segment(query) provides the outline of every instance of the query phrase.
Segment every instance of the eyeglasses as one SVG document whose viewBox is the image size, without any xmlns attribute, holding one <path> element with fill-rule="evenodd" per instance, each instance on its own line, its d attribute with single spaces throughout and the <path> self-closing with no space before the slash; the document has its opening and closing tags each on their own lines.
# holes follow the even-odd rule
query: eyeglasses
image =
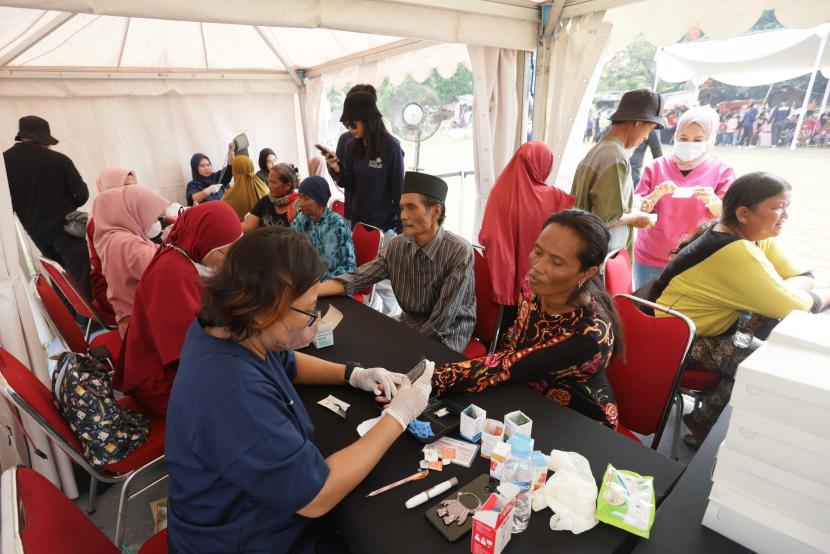
<svg viewBox="0 0 830 554">
<path fill-rule="evenodd" d="M 343 123 L 346 128 L 351 130 L 355 130 L 357 127 L 357 122 L 355 121 L 345 121 Z"/>
<path fill-rule="evenodd" d="M 307 326 L 309 327 L 313 326 L 316 321 L 322 316 L 319 310 L 315 312 L 310 312 L 297 308 L 290 306 L 290 309 L 301 314 L 306 315 L 309 319 Z"/>
</svg>

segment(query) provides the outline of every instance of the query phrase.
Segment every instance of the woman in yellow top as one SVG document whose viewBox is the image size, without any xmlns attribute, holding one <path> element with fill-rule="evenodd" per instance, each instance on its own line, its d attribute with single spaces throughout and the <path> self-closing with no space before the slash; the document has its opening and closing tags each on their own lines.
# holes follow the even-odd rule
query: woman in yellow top
<svg viewBox="0 0 830 554">
<path fill-rule="evenodd" d="M 737 367 L 758 345 L 758 340 L 747 345 L 733 339 L 738 322 L 745 311 L 772 320 L 780 320 L 794 310 L 819 312 L 830 303 L 830 289 L 816 288 L 810 269 L 789 256 L 777 239 L 788 216 L 792 187 L 782 178 L 763 172 L 753 172 L 736 179 L 723 198 L 723 211 L 719 220 L 704 225 L 695 236 L 678 247 L 678 252 L 659 276 L 647 296 L 690 317 L 696 325 L 697 335 L 690 353 L 688 367 L 722 373 L 719 386 L 705 397 L 698 408 L 683 418 L 696 442 L 701 443 L 729 400 Z"/>
<path fill-rule="evenodd" d="M 267 185 L 256 176 L 253 161 L 248 156 L 238 155 L 232 159 L 233 185 L 231 189 L 225 193 L 222 199 L 232 207 L 242 221 L 245 216 L 261 198 L 269 193 Z"/>
</svg>

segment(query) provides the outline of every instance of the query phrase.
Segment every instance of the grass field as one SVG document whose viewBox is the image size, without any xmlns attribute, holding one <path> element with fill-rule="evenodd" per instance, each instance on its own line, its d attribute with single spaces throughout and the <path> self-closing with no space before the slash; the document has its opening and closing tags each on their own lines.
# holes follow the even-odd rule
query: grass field
<svg viewBox="0 0 830 554">
<path fill-rule="evenodd" d="M 767 171 L 785 177 L 793 187 L 792 203 L 787 224 L 782 235 L 782 240 L 792 252 L 808 262 L 820 282 L 830 283 L 830 149 L 819 150 L 814 148 L 792 150 L 762 148 L 740 149 L 735 147 L 717 146 L 715 153 L 733 166 L 739 175 L 753 171 Z M 474 169 L 472 135 L 470 130 L 443 130 L 422 144 L 419 164 L 426 172 L 443 173 Z M 447 179 L 450 185 L 446 227 L 470 239 L 474 239 L 471 213 L 475 196 L 475 180 L 468 177 L 462 184 L 459 179 Z M 414 144 L 403 142 L 408 166 L 414 161 Z M 672 148 L 667 146 L 663 150 L 669 154 Z M 646 163 L 651 161 L 648 153 Z M 585 145 L 586 152 L 591 145 Z"/>
</svg>

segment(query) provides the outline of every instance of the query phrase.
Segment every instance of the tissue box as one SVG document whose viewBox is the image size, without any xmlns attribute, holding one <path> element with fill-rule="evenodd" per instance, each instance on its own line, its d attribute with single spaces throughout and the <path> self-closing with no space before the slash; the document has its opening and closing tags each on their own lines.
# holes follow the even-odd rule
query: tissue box
<svg viewBox="0 0 830 554">
<path fill-rule="evenodd" d="M 764 462 L 825 486 L 830 486 L 830 440 L 813 435 L 801 429 L 737 409 L 733 409 L 730 420 L 725 442 L 729 449 Z"/>
<path fill-rule="evenodd" d="M 504 439 L 505 441 L 509 439 L 511 435 L 518 432 L 527 436 L 527 437 L 531 437 L 532 423 L 533 423 L 531 419 L 520 411 L 515 411 L 505 415 L 504 420 L 505 427 L 504 434 Z"/>
<path fill-rule="evenodd" d="M 722 444 L 718 452 L 717 460 L 712 480 L 719 486 L 724 486 L 740 492 L 749 498 L 776 508 L 780 512 L 820 529 L 826 526 L 830 520 L 830 487 L 822 485 L 730 449 L 727 444 Z"/>
<path fill-rule="evenodd" d="M 493 492 L 473 518 L 472 529 L 471 550 L 472 554 L 500 554 L 512 536 L 513 522 L 513 512 L 516 502 L 516 497 L 519 491 L 519 486 L 512 484 L 498 486 L 499 494 Z"/>
<path fill-rule="evenodd" d="M 730 403 L 733 407 L 807 431 L 812 434 L 830 440 L 830 428 L 827 424 L 830 419 L 830 371 L 821 371 L 830 365 L 830 356 L 817 351 L 795 348 L 782 344 L 768 341 L 741 363 L 736 375 Z"/>
<path fill-rule="evenodd" d="M 541 451 L 536 450 L 532 452 L 532 456 L 534 467 L 534 477 L 533 490 L 536 490 L 542 487 L 546 483 L 548 471 L 548 467 L 543 454 Z"/>
<path fill-rule="evenodd" d="M 480 440 L 486 418 L 486 411 L 472 404 L 461 412 L 460 419 L 460 435 L 465 439 L 471 442 L 477 442 Z"/>
<path fill-rule="evenodd" d="M 318 325 L 318 330 L 313 342 L 315 348 L 319 349 L 325 347 L 334 345 L 334 339 L 333 335 L 334 327 L 330 322 L 321 321 Z"/>
<path fill-rule="evenodd" d="M 504 463 L 511 452 L 511 446 L 504 442 L 498 442 L 495 446 L 491 454 L 490 460 L 490 477 L 500 480 L 502 475 L 502 471 Z"/>
<path fill-rule="evenodd" d="M 827 552 L 830 547 L 830 534 L 805 524 L 781 513 L 769 506 L 755 501 L 729 488 L 720 486 L 716 483 L 712 488 L 709 504 L 701 524 L 760 554 L 779 554 L 783 552 L 790 554 L 816 554 L 820 552 Z"/>
</svg>

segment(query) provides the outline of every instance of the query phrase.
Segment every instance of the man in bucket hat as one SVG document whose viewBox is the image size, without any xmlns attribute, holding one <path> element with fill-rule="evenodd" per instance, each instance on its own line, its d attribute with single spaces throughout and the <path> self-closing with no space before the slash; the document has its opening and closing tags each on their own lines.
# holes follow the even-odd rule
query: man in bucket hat
<svg viewBox="0 0 830 554">
<path fill-rule="evenodd" d="M 633 186 L 631 174 L 630 153 L 647 138 L 652 129 L 663 127 L 662 100 L 657 92 L 643 89 L 626 92 L 623 96 L 616 112 L 610 117 L 612 124 L 606 135 L 592 148 L 578 166 L 571 191 L 576 197 L 575 207 L 595 213 L 609 225 L 611 233 L 609 252 L 624 247 L 631 253 L 633 245 L 633 227 L 649 227 L 653 225 L 653 220 L 634 203 Z M 650 211 L 651 206 L 643 206 L 644 211 Z"/>
<path fill-rule="evenodd" d="M 59 142 L 52 136 L 48 122 L 39 117 L 31 115 L 20 118 L 14 146 L 3 152 L 13 209 L 24 228 L 43 255 L 59 262 L 70 274 L 86 294 L 90 294 L 89 276 L 90 272 L 89 254 L 85 238 L 71 235 L 63 230 L 66 216 L 84 204 L 89 197 L 88 188 L 70 158 L 49 148 Z"/>
</svg>

